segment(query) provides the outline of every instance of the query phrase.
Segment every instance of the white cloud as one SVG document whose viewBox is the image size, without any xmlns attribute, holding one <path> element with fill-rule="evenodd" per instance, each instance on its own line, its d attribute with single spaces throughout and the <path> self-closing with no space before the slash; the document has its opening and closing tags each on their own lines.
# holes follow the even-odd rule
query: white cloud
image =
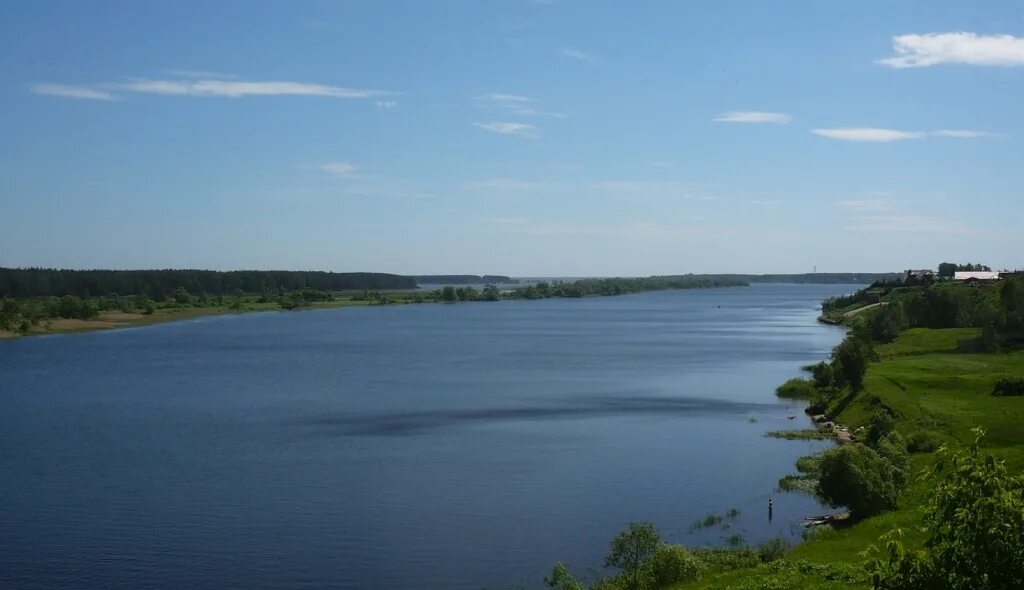
<svg viewBox="0 0 1024 590">
<path fill-rule="evenodd" d="M 110 93 L 103 90 L 81 86 L 77 86 L 53 84 L 34 84 L 29 87 L 30 91 L 36 94 L 69 98 L 91 100 L 103 100 L 107 101 L 116 100 Z"/>
<path fill-rule="evenodd" d="M 535 137 L 537 130 L 535 126 L 523 123 L 507 122 L 490 122 L 486 123 L 474 123 L 474 126 L 494 133 L 510 135 L 516 135 L 524 137 Z"/>
<path fill-rule="evenodd" d="M 793 117 L 784 113 L 753 111 L 740 111 L 738 112 L 729 112 L 720 114 L 713 119 L 714 122 L 747 123 L 760 123 L 783 124 L 789 123 Z"/>
<path fill-rule="evenodd" d="M 1024 38 L 1007 35 L 982 35 L 966 32 L 947 33 L 909 34 L 893 37 L 893 48 L 897 55 L 892 57 L 881 59 L 878 63 L 894 68 L 926 67 L 941 64 L 962 64 L 992 66 L 1024 66 Z"/>
<path fill-rule="evenodd" d="M 973 138 L 996 137 L 996 134 L 986 132 L 970 130 L 953 130 L 943 129 L 932 132 L 933 135 L 944 137 L 959 138 Z"/>
<path fill-rule="evenodd" d="M 390 92 L 360 89 L 353 89 L 335 86 L 287 81 L 265 81 L 259 82 L 231 80 L 157 80 L 142 79 L 124 83 L 110 84 L 109 87 L 131 92 L 165 95 L 236 98 L 246 96 L 319 96 L 335 98 L 367 98 L 395 94 Z"/>
<path fill-rule="evenodd" d="M 378 108 L 390 109 L 396 107 L 398 103 L 392 100 L 378 100 L 374 103 Z"/>
<path fill-rule="evenodd" d="M 556 112 L 538 110 L 530 108 L 513 107 L 508 110 L 518 115 L 527 116 L 540 116 L 556 118 L 568 118 L 567 114 Z"/>
<path fill-rule="evenodd" d="M 750 200 L 751 204 L 762 206 L 775 206 L 781 203 L 779 200 Z"/>
<path fill-rule="evenodd" d="M 597 60 L 591 55 L 575 49 L 569 48 L 564 48 L 560 50 L 562 56 L 572 59 L 589 63 L 596 63 Z"/>
<path fill-rule="evenodd" d="M 490 93 L 478 98 L 495 102 L 518 103 L 522 103 L 535 102 L 535 99 L 529 97 L 518 95 L 498 93 Z"/>
<path fill-rule="evenodd" d="M 358 171 L 358 166 L 348 162 L 333 162 L 331 163 L 326 163 L 319 166 L 321 170 L 340 176 L 351 177 Z"/>
<path fill-rule="evenodd" d="M 914 139 L 924 137 L 925 133 L 878 128 L 832 128 L 828 129 L 812 129 L 812 133 L 829 138 L 851 141 L 874 142 L 889 142 L 901 140 Z"/>
</svg>

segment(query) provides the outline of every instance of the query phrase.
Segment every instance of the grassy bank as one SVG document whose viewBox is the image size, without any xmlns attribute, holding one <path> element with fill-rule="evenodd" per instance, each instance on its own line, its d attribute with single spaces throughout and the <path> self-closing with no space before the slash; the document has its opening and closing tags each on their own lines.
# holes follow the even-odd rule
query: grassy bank
<svg viewBox="0 0 1024 590">
<path fill-rule="evenodd" d="M 993 354 L 957 352 L 960 342 L 978 337 L 978 328 L 924 329 L 904 331 L 894 342 L 876 347 L 880 360 L 869 365 L 862 392 L 836 400 L 829 409 L 838 421 L 854 428 L 866 426 L 879 407 L 888 408 L 895 418 L 895 430 L 906 438 L 922 431 L 934 433 L 939 440 L 953 447 L 965 447 L 973 440 L 972 427 L 981 426 L 987 433 L 982 443 L 984 450 L 1005 461 L 1011 472 L 1020 473 L 1024 465 L 1024 397 L 995 397 L 990 394 L 997 379 L 1024 375 L 1024 350 Z M 850 526 L 824 529 L 810 540 L 788 551 L 781 562 L 704 576 L 700 581 L 677 585 L 672 588 L 869 588 L 867 573 L 859 567 L 865 559 L 861 552 L 895 527 L 902 530 L 907 548 L 920 548 L 924 539 L 924 507 L 935 487 L 935 481 L 914 477 L 894 510 L 856 522 Z M 911 456 L 915 475 L 934 465 L 935 454 L 923 453 Z"/>
</svg>

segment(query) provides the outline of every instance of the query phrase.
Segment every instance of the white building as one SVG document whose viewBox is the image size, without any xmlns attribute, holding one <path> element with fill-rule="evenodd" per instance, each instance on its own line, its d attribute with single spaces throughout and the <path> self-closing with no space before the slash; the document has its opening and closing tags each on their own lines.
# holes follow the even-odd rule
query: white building
<svg viewBox="0 0 1024 590">
<path fill-rule="evenodd" d="M 998 280 L 1000 276 L 999 272 L 991 271 L 956 271 L 954 275 L 954 281 L 993 281 Z"/>
</svg>

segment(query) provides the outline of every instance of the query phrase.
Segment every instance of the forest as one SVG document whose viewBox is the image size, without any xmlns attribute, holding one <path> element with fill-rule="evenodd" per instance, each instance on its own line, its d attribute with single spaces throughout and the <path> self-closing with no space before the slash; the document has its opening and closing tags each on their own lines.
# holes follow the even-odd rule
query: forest
<svg viewBox="0 0 1024 590">
<path fill-rule="evenodd" d="M 0 298 L 58 297 L 68 295 L 86 298 L 111 294 L 126 295 L 141 295 L 160 300 L 179 290 L 214 295 L 225 295 L 239 292 L 250 293 L 261 293 L 269 291 L 295 291 L 305 289 L 333 291 L 374 289 L 414 289 L 417 285 L 415 278 L 385 273 L 341 273 L 317 271 L 257 271 L 253 270 L 225 271 L 180 269 L 146 270 L 72 270 L 37 268 L 0 268 Z"/>
</svg>

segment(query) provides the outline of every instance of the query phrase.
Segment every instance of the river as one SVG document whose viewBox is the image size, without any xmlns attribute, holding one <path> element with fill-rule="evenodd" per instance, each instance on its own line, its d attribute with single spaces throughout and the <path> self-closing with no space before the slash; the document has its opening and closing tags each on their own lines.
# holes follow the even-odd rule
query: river
<svg viewBox="0 0 1024 590">
<path fill-rule="evenodd" d="M 535 588 L 557 559 L 581 573 L 600 566 L 610 538 L 630 521 L 651 519 L 671 542 L 721 545 L 728 535 L 739 534 L 752 544 L 779 535 L 798 541 L 802 517 L 823 510 L 810 497 L 774 491 L 797 457 L 829 444 L 765 439 L 765 430 L 808 427 L 798 403 L 775 399 L 774 388 L 805 364 L 824 359 L 843 331 L 814 322 L 820 299 L 854 290 L 852 285 L 756 285 L 746 288 L 668 291 L 599 298 L 393 306 L 219 316 L 108 332 L 32 337 L 0 342 L 0 582 L 4 588 L 299 588 Z M 741 510 L 728 529 L 688 530 L 705 513 Z M 766 506 L 774 498 L 774 518 L 769 523 Z"/>
</svg>

